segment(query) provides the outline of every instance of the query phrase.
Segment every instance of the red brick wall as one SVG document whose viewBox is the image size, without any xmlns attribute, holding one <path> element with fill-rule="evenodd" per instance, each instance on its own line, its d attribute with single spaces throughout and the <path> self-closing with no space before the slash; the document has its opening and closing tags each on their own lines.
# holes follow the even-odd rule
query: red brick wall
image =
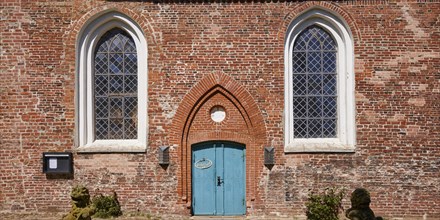
<svg viewBox="0 0 440 220">
<path fill-rule="evenodd" d="M 0 105 L 0 211 L 66 211 L 69 207 L 69 193 L 73 185 L 85 184 L 93 195 L 102 192 L 117 191 L 124 210 L 189 214 L 190 182 L 189 155 L 191 143 L 220 138 L 245 143 L 251 153 L 247 155 L 248 214 L 253 215 L 264 213 L 268 215 L 300 215 L 304 213 L 304 204 L 309 190 L 334 186 L 345 187 L 350 191 L 359 186 L 369 189 L 372 196 L 372 208 L 378 215 L 400 217 L 423 216 L 440 218 L 440 178 L 439 79 L 440 59 L 439 24 L 440 4 L 427 1 L 420 3 L 413 1 L 344 1 L 336 2 L 204 1 L 128 2 L 76 1 L 55 2 L 6 0 L 1 2 L 2 18 L 0 25 L 1 60 Z M 48 151 L 71 151 L 75 149 L 75 45 L 79 31 L 88 19 L 100 12 L 111 9 L 120 11 L 134 19 L 143 30 L 148 44 L 148 85 L 149 145 L 146 154 L 74 154 L 75 173 L 73 178 L 52 178 L 42 174 L 41 153 Z M 283 154 L 284 42 L 286 26 L 298 15 L 314 5 L 326 8 L 342 16 L 352 31 L 355 51 L 357 148 L 355 154 Z M 223 126 L 213 126 L 207 117 L 210 106 L 220 103 L 226 108 L 230 116 Z M 171 163 L 166 170 L 157 164 L 157 146 L 171 145 Z M 276 150 L 276 165 L 270 170 L 263 166 L 263 146 L 274 146 Z M 230 136 L 235 131 L 243 133 Z M 230 133 L 224 127 L 233 128 Z"/>
</svg>

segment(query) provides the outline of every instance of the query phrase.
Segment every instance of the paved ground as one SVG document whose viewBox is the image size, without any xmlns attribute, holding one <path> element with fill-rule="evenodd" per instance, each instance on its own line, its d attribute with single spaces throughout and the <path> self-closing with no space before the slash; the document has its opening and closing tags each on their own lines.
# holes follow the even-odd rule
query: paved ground
<svg viewBox="0 0 440 220">
<path fill-rule="evenodd" d="M 288 218 L 274 217 L 273 216 L 269 217 L 261 216 L 257 217 L 253 216 L 243 217 L 207 217 L 201 216 L 193 217 L 173 215 L 159 215 L 161 216 L 146 214 L 137 214 L 135 215 L 131 214 L 127 214 L 120 217 L 113 219 L 116 220 L 288 220 L 306 220 L 306 217 L 292 217 Z M 0 211 L 0 220 L 61 220 L 65 213 L 5 213 Z M 439 218 L 421 217 L 420 218 L 414 217 L 407 217 L 403 218 L 384 218 L 387 220 L 440 220 Z M 101 220 L 103 219 L 94 218 L 94 220 Z M 346 220 L 343 216 L 340 220 Z"/>
<path fill-rule="evenodd" d="M 267 220 L 265 219 L 274 220 L 303 220 L 306 218 L 289 218 L 267 217 L 208 217 L 200 216 L 194 217 L 171 215 L 162 215 L 158 216 L 156 215 L 142 214 L 138 214 L 134 215 L 132 214 L 128 214 L 114 219 L 117 220 Z M 58 220 L 62 219 L 62 218 L 65 213 L 0 213 L 0 220 Z M 98 218 L 94 218 L 94 220 L 99 220 Z"/>
</svg>

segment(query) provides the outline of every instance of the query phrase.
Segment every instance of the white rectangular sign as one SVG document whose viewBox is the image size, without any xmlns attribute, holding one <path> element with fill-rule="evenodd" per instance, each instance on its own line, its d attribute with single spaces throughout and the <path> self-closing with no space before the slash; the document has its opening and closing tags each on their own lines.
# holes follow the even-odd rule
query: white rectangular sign
<svg viewBox="0 0 440 220">
<path fill-rule="evenodd" d="M 57 158 L 49 158 L 49 169 L 57 169 Z"/>
</svg>

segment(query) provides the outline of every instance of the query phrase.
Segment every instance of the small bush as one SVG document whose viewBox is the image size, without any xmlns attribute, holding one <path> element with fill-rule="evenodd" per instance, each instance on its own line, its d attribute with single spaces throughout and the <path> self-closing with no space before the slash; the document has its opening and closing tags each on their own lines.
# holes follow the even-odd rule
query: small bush
<svg viewBox="0 0 440 220">
<path fill-rule="evenodd" d="M 107 196 L 100 195 L 95 197 L 92 199 L 92 203 L 95 209 L 95 213 L 92 217 L 103 218 L 116 217 L 122 215 L 122 213 L 120 205 L 117 199 L 117 197 L 116 193 L 113 193 L 113 195 Z"/>
<path fill-rule="evenodd" d="M 94 214 L 94 210 L 93 206 L 90 205 L 90 195 L 88 189 L 85 187 L 80 185 L 76 185 L 78 186 L 73 187 L 70 195 L 72 200 L 72 208 L 68 214 L 64 216 L 63 215 L 63 220 L 91 220 L 92 215 Z"/>
<path fill-rule="evenodd" d="M 307 200 L 306 205 L 307 210 L 306 211 L 307 219 L 312 220 L 339 220 L 338 216 L 339 212 L 343 209 L 342 204 L 342 200 L 344 196 L 344 190 L 337 190 L 333 188 L 326 188 L 322 194 L 314 194 L 313 192 L 309 194 L 308 202 Z"/>
</svg>

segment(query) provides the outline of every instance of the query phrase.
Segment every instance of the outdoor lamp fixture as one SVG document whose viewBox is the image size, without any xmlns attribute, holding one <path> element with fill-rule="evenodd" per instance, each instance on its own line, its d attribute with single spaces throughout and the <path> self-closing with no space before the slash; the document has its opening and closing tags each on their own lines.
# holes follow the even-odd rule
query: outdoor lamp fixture
<svg viewBox="0 0 440 220">
<path fill-rule="evenodd" d="M 274 147 L 265 147 L 264 150 L 264 162 L 265 166 L 270 167 L 271 167 L 275 164 L 274 155 L 275 151 L 274 153 Z"/>
<path fill-rule="evenodd" d="M 159 149 L 158 153 L 159 163 L 161 165 L 169 165 L 169 146 L 160 146 Z"/>
</svg>

